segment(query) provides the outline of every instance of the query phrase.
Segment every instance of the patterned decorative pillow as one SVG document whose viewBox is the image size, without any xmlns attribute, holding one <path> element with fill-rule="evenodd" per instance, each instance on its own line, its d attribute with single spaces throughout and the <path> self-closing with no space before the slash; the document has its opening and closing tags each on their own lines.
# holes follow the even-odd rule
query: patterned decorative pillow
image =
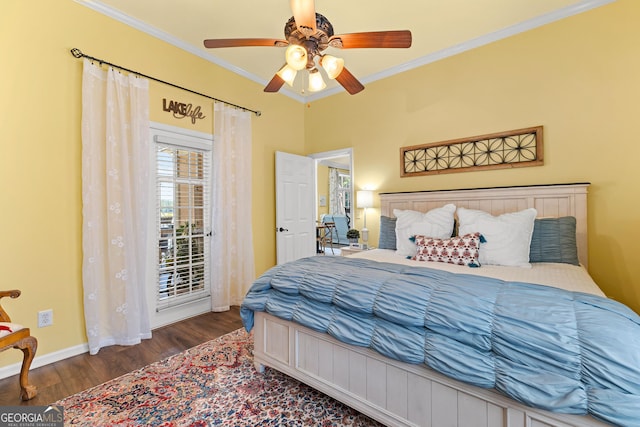
<svg viewBox="0 0 640 427">
<path fill-rule="evenodd" d="M 420 235 L 416 235 L 414 240 L 417 246 L 417 254 L 411 258 L 412 260 L 423 261 L 441 262 L 472 267 L 480 267 L 479 258 L 479 252 L 480 244 L 483 240 L 481 233 L 477 232 L 446 239 L 438 239 Z"/>
</svg>

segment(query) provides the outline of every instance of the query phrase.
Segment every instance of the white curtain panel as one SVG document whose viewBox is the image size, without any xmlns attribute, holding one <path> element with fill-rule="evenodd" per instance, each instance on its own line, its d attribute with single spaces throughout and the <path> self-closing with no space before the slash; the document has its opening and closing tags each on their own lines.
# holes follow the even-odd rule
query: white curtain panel
<svg viewBox="0 0 640 427">
<path fill-rule="evenodd" d="M 121 73 L 110 67 L 106 71 L 85 58 L 83 66 L 82 109 L 82 188 L 83 210 L 83 278 L 85 319 L 90 354 L 95 354 L 103 347 L 111 345 L 132 345 L 152 336 L 145 296 L 147 243 L 146 221 L 150 207 L 147 196 L 151 190 L 149 172 L 149 143 L 148 80 Z"/>
<path fill-rule="evenodd" d="M 212 215 L 213 233 L 211 241 L 211 277 L 212 311 L 226 311 L 232 305 L 240 305 L 249 287 L 255 279 L 252 226 L 252 137 L 250 112 L 241 110 L 216 102 L 214 106 L 214 130 L 212 188 Z"/>
<path fill-rule="evenodd" d="M 340 199 L 338 194 L 339 184 L 339 170 L 336 168 L 330 167 L 328 168 L 329 174 L 329 190 L 330 198 L 329 209 L 329 213 L 333 215 L 337 215 L 343 213 L 341 207 Z"/>
</svg>

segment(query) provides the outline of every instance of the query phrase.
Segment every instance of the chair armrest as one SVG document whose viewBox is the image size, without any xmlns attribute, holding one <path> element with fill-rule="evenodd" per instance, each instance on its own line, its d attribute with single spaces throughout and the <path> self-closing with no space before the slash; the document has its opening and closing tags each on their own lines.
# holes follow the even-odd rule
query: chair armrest
<svg viewBox="0 0 640 427">
<path fill-rule="evenodd" d="M 0 299 L 4 297 L 9 297 L 14 299 L 20 296 L 21 292 L 22 291 L 16 290 L 11 290 L 7 291 L 0 291 Z M 11 322 L 10 316 L 6 313 L 0 303 L 0 321 L 3 322 Z"/>
<path fill-rule="evenodd" d="M 0 291 L 0 298 L 7 297 L 16 298 L 20 296 L 21 292 L 20 290 L 11 290 L 7 291 Z"/>
</svg>

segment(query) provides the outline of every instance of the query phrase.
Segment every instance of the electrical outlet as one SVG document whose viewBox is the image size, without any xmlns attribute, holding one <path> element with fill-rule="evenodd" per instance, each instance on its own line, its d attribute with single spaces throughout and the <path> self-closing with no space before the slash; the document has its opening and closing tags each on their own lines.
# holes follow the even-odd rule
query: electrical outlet
<svg viewBox="0 0 640 427">
<path fill-rule="evenodd" d="M 43 328 L 41 327 L 51 326 L 53 323 L 53 312 L 52 308 L 47 310 L 39 311 L 38 314 L 38 327 Z"/>
</svg>

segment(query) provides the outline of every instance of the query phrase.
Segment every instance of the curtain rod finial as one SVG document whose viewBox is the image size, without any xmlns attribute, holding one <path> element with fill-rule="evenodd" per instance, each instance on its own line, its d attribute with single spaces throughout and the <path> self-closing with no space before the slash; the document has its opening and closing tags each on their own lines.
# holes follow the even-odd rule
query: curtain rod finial
<svg viewBox="0 0 640 427">
<path fill-rule="evenodd" d="M 72 48 L 70 51 L 73 56 L 77 58 L 79 58 L 83 57 L 83 53 L 78 49 L 76 48 Z"/>
</svg>

